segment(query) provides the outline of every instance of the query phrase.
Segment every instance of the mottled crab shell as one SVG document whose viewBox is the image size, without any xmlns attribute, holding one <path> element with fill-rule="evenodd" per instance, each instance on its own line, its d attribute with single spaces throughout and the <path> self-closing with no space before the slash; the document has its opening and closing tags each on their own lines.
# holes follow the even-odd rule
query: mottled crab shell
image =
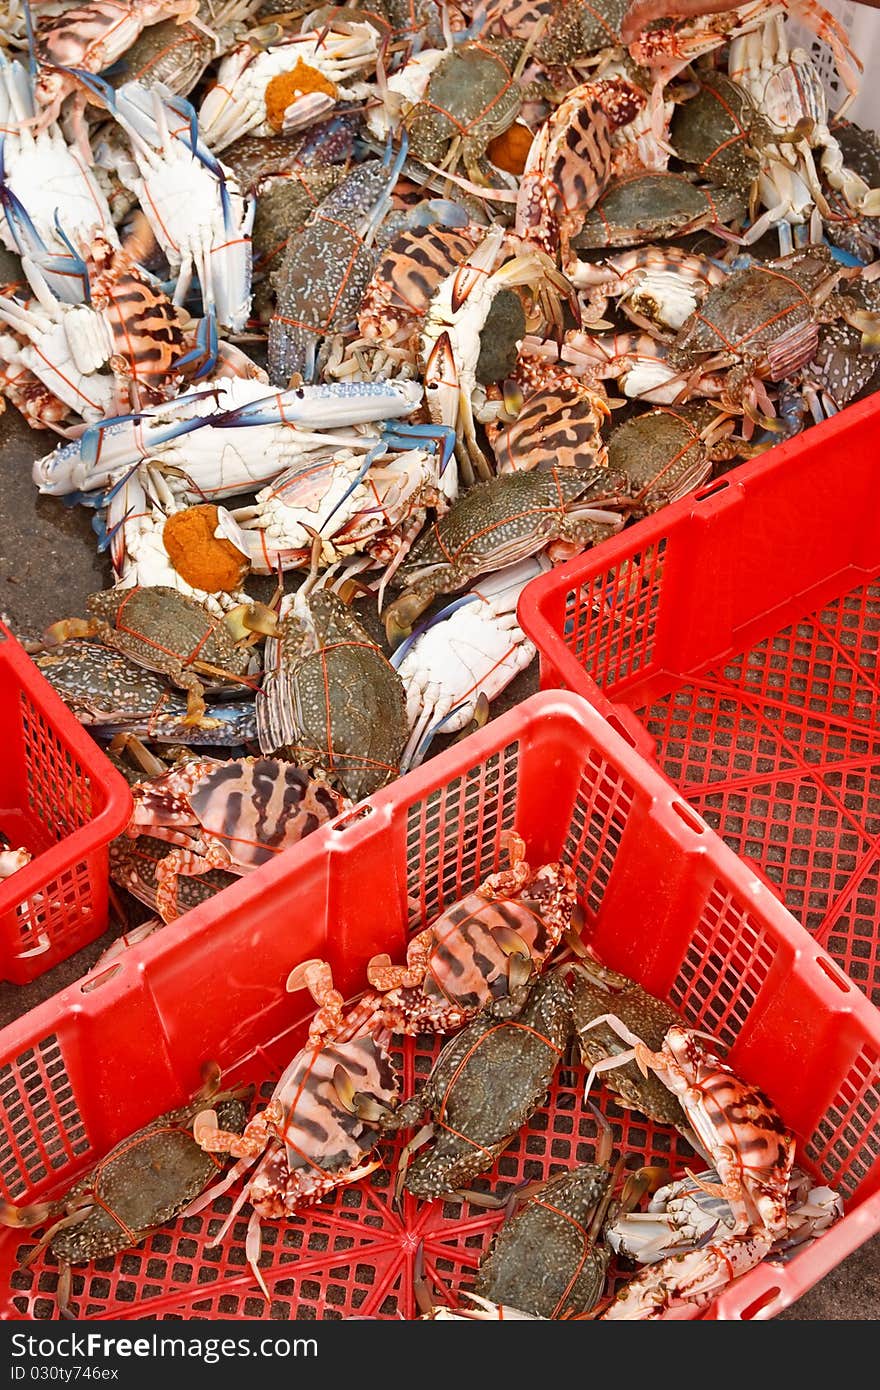
<svg viewBox="0 0 880 1390">
<path fill-rule="evenodd" d="M 428 1109 L 434 1121 L 435 1131 L 431 1147 L 421 1152 L 408 1169 L 404 1187 L 414 1195 L 428 1200 L 466 1185 L 489 1167 L 541 1101 L 567 1045 L 571 1027 L 571 996 L 562 976 L 558 972 L 538 978 L 517 1018 L 498 1021 L 490 1011 L 483 1012 L 443 1047 L 423 1091 L 403 1112 L 404 1122 Z"/>
<path fill-rule="evenodd" d="M 421 100 L 406 118 L 411 152 L 415 157 L 430 163 L 442 163 L 453 140 L 460 139 L 471 159 L 482 155 L 489 143 L 511 125 L 520 110 L 522 97 L 513 70 L 522 45 L 512 40 L 495 39 L 487 41 L 468 41 L 449 51 L 432 71 Z"/>
<path fill-rule="evenodd" d="M 250 665 L 253 654 L 247 649 L 238 649 L 222 620 L 212 617 L 199 602 L 164 585 L 105 591 L 89 596 L 87 606 L 90 613 L 110 623 L 115 630 L 116 645 L 132 660 L 150 670 L 167 674 L 174 680 L 176 671 L 197 661 L 207 662 L 234 675 L 242 675 Z"/>
<path fill-rule="evenodd" d="M 576 1036 L 584 1063 L 590 1066 L 630 1049 L 606 1023 L 594 1028 L 587 1028 L 587 1024 L 604 1014 L 614 1014 L 653 1051 L 660 1050 L 669 1028 L 683 1023 L 680 1016 L 665 1002 L 651 995 L 635 982 L 615 972 L 602 970 L 602 978 L 589 978 L 580 971 L 574 972 L 572 1009 Z M 601 1072 L 602 1082 L 618 1095 L 622 1104 L 639 1110 L 655 1121 L 682 1127 L 687 1124 L 681 1104 L 651 1070 L 645 1077 L 635 1062 L 630 1060 L 624 1066 Z"/>
<path fill-rule="evenodd" d="M 152 1230 L 180 1214 L 218 1173 L 223 1163 L 203 1150 L 193 1140 L 192 1121 L 205 1103 L 203 1099 L 177 1111 L 167 1113 L 116 1146 L 95 1168 L 69 1191 L 64 1205 L 70 1210 L 82 1197 L 94 1195 L 95 1201 L 83 1221 L 57 1233 L 50 1242 L 51 1251 L 59 1259 L 71 1264 L 83 1263 L 137 1244 Z M 246 1109 L 240 1100 L 228 1096 L 213 1101 L 223 1127 L 240 1133 L 246 1121 Z"/>
<path fill-rule="evenodd" d="M 570 384 L 543 386 L 527 395 L 514 421 L 492 440 L 499 474 L 557 466 L 583 469 L 591 466 L 606 467 L 609 455 L 599 432 L 607 411 L 597 409 L 597 394 L 570 378 Z"/>
<path fill-rule="evenodd" d="M 623 422 L 611 433 L 608 443 L 608 460 L 611 467 L 626 474 L 633 499 L 638 503 L 638 515 L 646 515 L 684 496 L 705 481 L 712 469 L 712 456 L 700 432 L 718 416 L 713 407 L 699 404 L 693 406 L 672 407 L 660 406 Z"/>
<path fill-rule="evenodd" d="M 758 172 L 759 158 L 749 147 L 756 112 L 748 92 L 721 72 L 702 77 L 695 97 L 675 106 L 670 129 L 670 140 L 679 158 L 698 167 L 699 174 L 716 184 L 747 191 Z"/>
<path fill-rule="evenodd" d="M 610 1250 L 589 1240 L 591 1220 L 611 1181 L 609 1169 L 588 1163 L 550 1178 L 501 1228 L 477 1273 L 475 1292 L 495 1302 L 508 1305 L 538 1317 L 553 1318 L 590 1311 L 603 1291 Z"/>
<path fill-rule="evenodd" d="M 715 223 L 724 223 L 744 215 L 747 209 L 744 197 L 733 189 L 698 187 L 682 175 L 666 172 L 633 175 L 612 181 L 598 201 L 586 215 L 580 232 L 572 238 L 572 245 L 580 250 L 614 246 L 631 246 L 681 235 Z"/>
<path fill-rule="evenodd" d="M 816 289 L 841 275 L 826 247 L 814 246 L 773 261 L 732 272 L 723 283 L 710 291 L 699 310 L 687 318 L 670 350 L 668 362 L 675 367 L 687 367 L 706 354 L 718 354 L 731 363 L 742 357 L 759 360 L 767 354 L 771 379 L 778 380 L 796 370 L 814 354 L 819 337 L 811 298 Z"/>
<path fill-rule="evenodd" d="M 354 801 L 369 795 L 397 776 L 408 733 L 405 694 L 400 677 L 342 600 L 325 589 L 297 598 L 293 614 L 285 620 L 281 640 L 266 653 L 267 678 L 256 700 L 260 748 L 269 754 L 289 746 L 297 760 L 340 784 Z"/>
</svg>

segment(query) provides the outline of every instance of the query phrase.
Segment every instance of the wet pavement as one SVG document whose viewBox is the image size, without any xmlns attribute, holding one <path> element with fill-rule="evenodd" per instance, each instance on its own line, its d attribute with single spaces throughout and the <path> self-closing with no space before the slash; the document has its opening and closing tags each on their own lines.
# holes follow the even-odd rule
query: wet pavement
<svg viewBox="0 0 880 1390">
<path fill-rule="evenodd" d="M 11 408 L 0 421 L 0 614 L 19 638 L 36 639 L 49 623 L 59 618 L 83 615 L 86 595 L 110 583 L 109 560 L 98 554 L 89 511 L 83 507 L 68 508 L 55 498 L 39 497 L 30 477 L 33 459 L 53 447 L 52 436 L 31 432 Z M 879 1236 L 852 1255 L 785 1314 L 784 1319 L 874 1320 L 880 1315 L 880 1240 Z M 97 942 L 26 987 L 0 983 L 0 1027 L 81 977 L 122 929 L 118 925 Z M 511 686 L 506 703 L 522 698 L 537 686 L 534 668 Z"/>
</svg>

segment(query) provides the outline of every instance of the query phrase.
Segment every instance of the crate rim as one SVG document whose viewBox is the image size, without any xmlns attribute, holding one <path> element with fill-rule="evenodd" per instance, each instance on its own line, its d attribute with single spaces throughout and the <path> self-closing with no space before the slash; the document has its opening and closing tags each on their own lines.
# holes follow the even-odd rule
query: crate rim
<svg viewBox="0 0 880 1390">
<path fill-rule="evenodd" d="M 880 431 L 880 391 L 868 397 L 846 408 L 803 433 L 774 446 L 761 456 L 741 463 L 719 479 L 710 482 L 567 561 L 530 581 L 521 592 L 517 607 L 517 621 L 527 637 L 536 645 L 543 668 L 545 658 L 562 676 L 576 681 L 578 686 L 589 691 L 589 700 L 607 719 L 613 715 L 617 727 L 621 714 L 636 720 L 622 694 L 622 707 L 609 697 L 578 662 L 559 633 L 548 622 L 543 609 L 547 601 L 583 584 L 588 578 L 613 566 L 620 559 L 671 534 L 681 523 L 705 515 L 703 503 L 718 500 L 718 505 L 730 505 L 744 497 L 746 486 L 756 479 L 771 477 L 790 466 L 804 447 L 821 447 L 825 438 L 839 430 L 842 422 L 851 427 L 872 419 Z M 641 754 L 649 759 L 652 741 L 640 724 L 630 735 Z"/>
<path fill-rule="evenodd" d="M 40 891 L 74 865 L 105 845 L 123 830 L 130 820 L 133 804 L 128 784 L 32 660 L 9 628 L 0 620 L 0 665 L 5 664 L 12 670 L 22 686 L 32 691 L 36 688 L 55 729 L 91 778 L 101 786 L 105 802 L 104 806 L 81 826 L 36 856 L 0 886 L 0 914 L 7 912 Z"/>
</svg>

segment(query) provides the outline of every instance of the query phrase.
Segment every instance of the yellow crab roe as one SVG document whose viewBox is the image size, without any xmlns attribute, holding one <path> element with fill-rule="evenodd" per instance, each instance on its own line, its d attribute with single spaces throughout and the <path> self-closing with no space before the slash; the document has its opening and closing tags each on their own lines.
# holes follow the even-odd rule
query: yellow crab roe
<svg viewBox="0 0 880 1390">
<path fill-rule="evenodd" d="M 284 114 L 295 98 L 313 92 L 321 92 L 335 98 L 337 94 L 337 87 L 317 69 L 298 59 L 293 69 L 276 75 L 268 83 L 265 94 L 266 118 L 268 122 L 276 132 L 281 132 L 283 128 Z"/>
<path fill-rule="evenodd" d="M 516 122 L 490 143 L 487 150 L 489 160 L 497 167 L 518 176 L 524 171 L 527 158 L 533 139 L 532 132 L 522 123 Z"/>
<path fill-rule="evenodd" d="M 211 593 L 236 590 L 250 571 L 249 561 L 230 540 L 214 535 L 218 525 L 218 508 L 211 504 L 200 504 L 170 515 L 163 529 L 163 542 L 171 563 L 180 576 L 193 587 Z"/>
</svg>

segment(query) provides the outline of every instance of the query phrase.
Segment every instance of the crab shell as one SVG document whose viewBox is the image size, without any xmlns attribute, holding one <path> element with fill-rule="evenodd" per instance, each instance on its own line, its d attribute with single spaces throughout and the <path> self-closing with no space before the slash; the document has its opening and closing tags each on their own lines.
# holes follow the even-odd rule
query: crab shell
<svg viewBox="0 0 880 1390">
<path fill-rule="evenodd" d="M 335 1082 L 338 1067 L 349 1075 L 357 1092 L 391 1108 L 399 1098 L 399 1081 L 385 1049 L 371 1036 L 367 1035 L 345 1042 L 306 1047 L 292 1060 L 273 1093 L 284 1114 L 283 1127 L 248 1185 L 248 1197 L 259 1216 L 278 1219 L 292 1213 L 302 1203 L 315 1200 L 335 1187 L 362 1177 L 360 1170 L 378 1141 L 378 1131 L 342 1104 Z"/>
<path fill-rule="evenodd" d="M 346 804 L 341 795 L 291 763 L 265 758 L 241 758 L 224 762 L 205 760 L 189 762 L 147 782 L 140 782 L 133 787 L 134 810 L 128 834 L 164 827 L 192 828 L 226 854 L 231 869 L 242 872 L 262 865 L 339 813 Z"/>
<path fill-rule="evenodd" d="M 423 977 L 417 985 L 392 987 L 381 995 L 382 1022 L 395 1034 L 415 1035 L 423 1031 L 447 1032 L 462 1025 L 480 1010 L 509 996 L 510 955 L 496 934 L 501 928 L 519 937 L 538 972 L 571 926 L 577 903 L 577 888 L 573 870 L 559 862 L 545 864 L 534 872 L 524 863 L 490 877 L 476 890 L 445 911 L 407 946 L 407 970 Z M 381 989 L 383 974 L 372 962 L 368 975 L 373 988 Z"/>
<path fill-rule="evenodd" d="M 595 1164 L 585 1164 L 571 1171 L 559 1173 L 549 1180 L 502 1226 L 478 1272 L 475 1287 L 477 1293 L 497 1303 L 508 1305 L 541 1318 L 557 1318 L 569 1313 L 577 1315 L 589 1311 L 601 1297 L 611 1251 L 589 1239 L 592 1218 L 611 1181 L 610 1170 Z"/>
<path fill-rule="evenodd" d="M 571 1030 L 571 995 L 559 972 L 540 977 L 531 989 L 526 1004 L 516 1018 L 499 1021 L 490 1010 L 482 1012 L 443 1047 L 423 1091 L 399 1111 L 394 1124 L 408 1123 L 428 1108 L 435 1122 L 435 1134 L 430 1148 L 419 1154 L 406 1173 L 405 1188 L 414 1195 L 427 1200 L 468 1185 L 472 1179 L 488 1169 L 543 1098 L 566 1046 Z"/>
<path fill-rule="evenodd" d="M 139 1244 L 153 1229 L 177 1217 L 217 1174 L 220 1163 L 211 1155 L 204 1153 L 194 1141 L 191 1131 L 192 1118 L 204 1107 L 204 1100 L 162 1116 L 115 1147 L 92 1171 L 72 1188 L 63 1203 L 69 1211 L 89 1197 L 95 1198 L 84 1220 L 54 1235 L 49 1245 L 55 1257 L 69 1264 L 84 1263 Z M 246 1110 L 240 1099 L 217 1097 L 214 1101 L 218 1115 L 229 1129 L 240 1132 L 246 1120 Z"/>
</svg>

